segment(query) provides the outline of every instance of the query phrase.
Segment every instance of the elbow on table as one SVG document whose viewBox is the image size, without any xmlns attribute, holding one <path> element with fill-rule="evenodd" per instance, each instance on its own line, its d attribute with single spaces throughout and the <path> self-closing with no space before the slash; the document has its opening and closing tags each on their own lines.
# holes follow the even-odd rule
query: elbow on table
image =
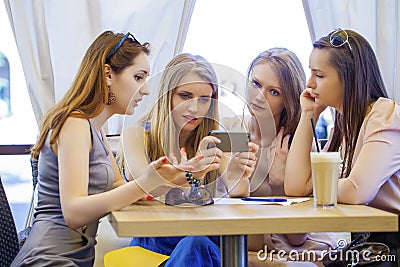
<svg viewBox="0 0 400 267">
<path fill-rule="evenodd" d="M 299 188 L 292 188 L 294 187 L 286 188 L 285 186 L 285 195 L 287 196 L 298 197 L 302 197 L 307 196 L 312 192 L 305 191 L 307 190 L 302 190 Z"/>
<path fill-rule="evenodd" d="M 301 176 L 290 173 L 286 171 L 285 175 L 284 184 L 284 189 L 286 196 L 302 197 L 310 195 L 312 192 L 312 185 L 311 174 L 309 177 L 305 176 Z M 293 179 L 294 177 L 299 179 Z"/>
<path fill-rule="evenodd" d="M 306 185 L 302 186 L 300 186 L 298 185 L 285 183 L 284 188 L 285 193 L 287 196 L 302 197 L 310 195 L 312 192 L 312 184 L 311 187 Z"/>
<path fill-rule="evenodd" d="M 366 198 L 363 194 L 355 192 L 354 192 L 350 194 L 349 193 L 345 194 L 338 194 L 338 202 L 340 203 L 354 205 L 367 205 L 372 201 L 370 198 Z"/>
<path fill-rule="evenodd" d="M 249 197 L 250 195 L 249 184 L 247 183 L 248 184 L 240 185 L 240 184 L 235 186 L 232 188 L 228 189 L 228 191 L 229 197 L 234 198 L 245 197 Z"/>
<path fill-rule="evenodd" d="M 339 179 L 338 188 L 338 199 L 337 199 L 339 203 L 354 205 L 368 205 L 375 197 L 379 190 L 380 189 L 369 189 L 362 185 L 358 185 L 354 182 L 351 182 L 355 179 L 348 178 Z"/>
<path fill-rule="evenodd" d="M 250 195 L 250 193 L 248 192 L 240 192 L 230 191 L 228 194 L 230 198 L 238 198 L 249 197 Z"/>
</svg>

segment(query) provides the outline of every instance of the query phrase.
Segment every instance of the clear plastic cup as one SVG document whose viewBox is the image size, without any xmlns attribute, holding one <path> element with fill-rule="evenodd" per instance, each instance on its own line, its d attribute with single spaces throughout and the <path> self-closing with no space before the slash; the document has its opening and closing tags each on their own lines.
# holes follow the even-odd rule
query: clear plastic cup
<svg viewBox="0 0 400 267">
<path fill-rule="evenodd" d="M 312 175 L 313 188 L 314 200 L 314 207 L 320 207 L 325 208 L 334 207 L 337 203 L 337 193 L 338 181 L 340 165 L 340 161 L 341 161 L 339 152 L 311 152 L 310 155 L 311 159 Z"/>
</svg>

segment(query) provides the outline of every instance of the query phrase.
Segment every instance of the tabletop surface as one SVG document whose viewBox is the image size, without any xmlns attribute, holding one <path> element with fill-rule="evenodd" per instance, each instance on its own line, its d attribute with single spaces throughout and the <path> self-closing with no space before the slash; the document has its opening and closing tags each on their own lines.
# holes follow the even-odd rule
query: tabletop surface
<svg viewBox="0 0 400 267">
<path fill-rule="evenodd" d="M 122 237 L 143 236 L 172 236 L 195 235 L 229 235 L 283 233 L 330 232 L 393 232 L 398 231 L 398 215 L 363 205 L 349 205 L 339 204 L 335 207 L 328 209 L 314 208 L 312 199 L 305 202 L 293 204 L 289 206 L 273 205 L 251 205 L 217 204 L 200 207 L 183 207 L 168 206 L 158 201 L 140 201 L 121 210 L 112 212 L 109 217 L 110 222 L 117 234 Z"/>
</svg>

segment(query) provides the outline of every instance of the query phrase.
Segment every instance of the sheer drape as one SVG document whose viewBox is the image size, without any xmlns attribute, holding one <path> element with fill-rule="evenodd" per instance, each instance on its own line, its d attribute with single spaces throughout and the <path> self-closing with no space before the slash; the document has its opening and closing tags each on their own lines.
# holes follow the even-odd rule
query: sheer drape
<svg viewBox="0 0 400 267">
<path fill-rule="evenodd" d="M 399 14 L 400 8 L 397 0 L 326 0 L 322 1 L 318 0 L 303 0 L 304 11 L 306 15 L 311 37 L 313 41 L 326 34 L 333 29 L 338 27 L 354 29 L 368 39 L 368 40 L 374 48 L 378 58 L 388 93 L 391 98 L 400 101 L 400 52 L 400 25 Z"/>
<path fill-rule="evenodd" d="M 105 30 L 112 30 L 124 32 L 131 31 L 139 41 L 143 42 L 147 41 L 151 43 L 152 49 L 151 73 L 158 73 L 171 58 L 175 54 L 181 52 L 193 9 L 195 0 L 180 0 L 170 1 L 148 0 L 135 1 L 127 0 L 110 1 L 100 0 L 84 1 L 80 0 L 58 1 L 42 0 L 22 1 L 4 0 L 16 41 L 24 71 L 29 92 L 36 118 L 39 121 L 44 113 L 62 97 L 72 82 L 84 53 L 95 37 Z M 118 132 L 122 124 L 121 117 L 117 117 L 110 123 L 110 132 Z M 146 105 L 145 101 L 154 101 L 155 93 L 151 92 L 151 97 L 146 97 L 140 109 L 134 111 L 136 117 L 143 113 Z"/>
</svg>

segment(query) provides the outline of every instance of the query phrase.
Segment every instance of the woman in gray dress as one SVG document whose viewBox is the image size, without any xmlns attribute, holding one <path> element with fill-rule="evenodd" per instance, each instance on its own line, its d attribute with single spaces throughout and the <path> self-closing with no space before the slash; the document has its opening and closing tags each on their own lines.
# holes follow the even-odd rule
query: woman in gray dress
<svg viewBox="0 0 400 267">
<path fill-rule="evenodd" d="M 40 135 L 36 144 L 32 149 L 32 157 L 39 160 L 38 191 L 38 201 L 31 233 L 11 266 L 92 266 L 94 261 L 94 245 L 99 219 L 111 211 L 120 209 L 146 196 L 148 192 L 173 180 L 176 174 L 185 163 L 178 167 L 168 164 L 166 156 L 152 162 L 141 177 L 137 177 L 134 182 L 126 183 L 119 173 L 116 163 L 102 129 L 103 124 L 114 114 L 131 114 L 144 95 L 148 95 L 147 88 L 144 84 L 150 71 L 148 56 L 150 52 L 148 43 L 141 44 L 130 33 L 124 34 L 105 31 L 97 37 L 87 50 L 72 86 L 62 99 L 44 116 L 40 129 Z M 174 180 L 175 184 L 181 182 Z"/>
</svg>

